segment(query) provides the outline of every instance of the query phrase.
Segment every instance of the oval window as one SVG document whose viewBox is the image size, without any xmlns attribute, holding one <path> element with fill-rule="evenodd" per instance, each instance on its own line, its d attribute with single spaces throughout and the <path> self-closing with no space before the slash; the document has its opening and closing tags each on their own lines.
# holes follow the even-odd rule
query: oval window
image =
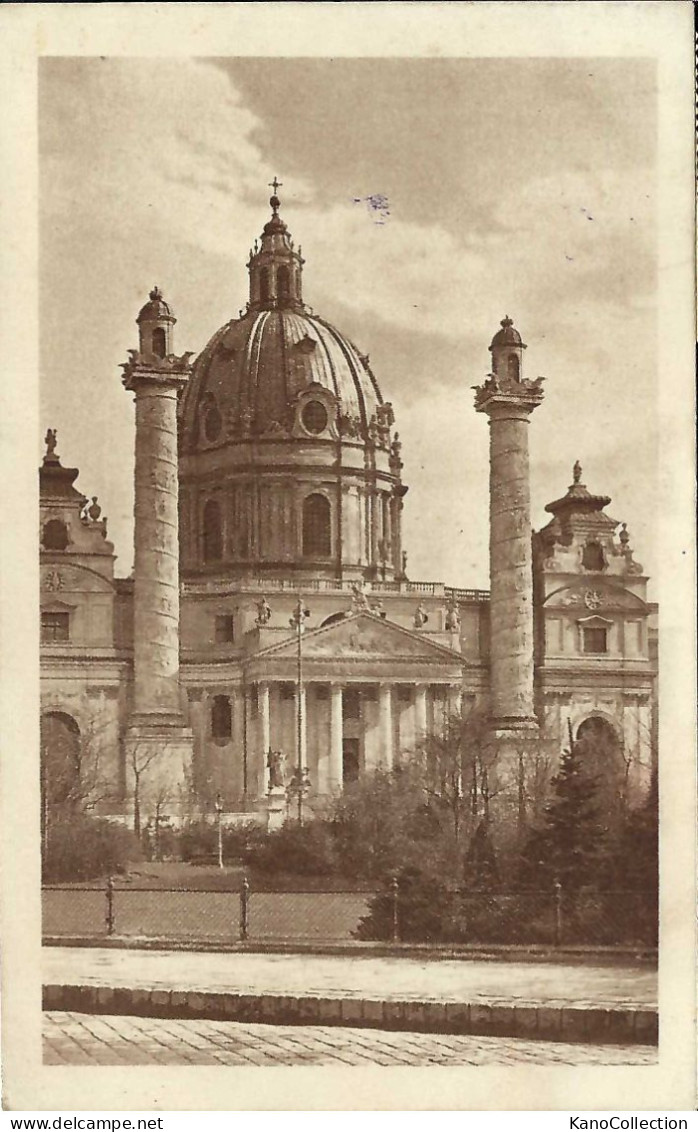
<svg viewBox="0 0 698 1132">
<path fill-rule="evenodd" d="M 318 434 L 326 429 L 328 422 L 328 417 L 326 407 L 319 401 L 312 400 L 306 403 L 302 411 L 302 421 L 303 425 L 307 431 L 314 434 Z"/>
<path fill-rule="evenodd" d="M 207 412 L 205 419 L 204 428 L 206 439 L 211 442 L 217 440 L 220 435 L 222 427 L 222 418 L 218 409 L 214 407 Z"/>
</svg>

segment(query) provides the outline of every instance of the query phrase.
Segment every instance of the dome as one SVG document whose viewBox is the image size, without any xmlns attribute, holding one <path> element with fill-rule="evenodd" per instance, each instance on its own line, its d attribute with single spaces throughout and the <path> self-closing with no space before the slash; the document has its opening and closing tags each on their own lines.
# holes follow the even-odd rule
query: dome
<svg viewBox="0 0 698 1132">
<path fill-rule="evenodd" d="M 227 435 L 232 439 L 243 434 L 288 433 L 292 428 L 298 398 L 308 389 L 321 387 L 335 398 L 339 431 L 352 433 L 358 437 L 364 436 L 383 400 L 366 357 L 342 334 L 328 322 L 304 310 L 281 309 L 277 310 L 251 310 L 242 318 L 230 321 L 213 336 L 196 361 L 193 376 L 184 397 L 183 418 L 185 427 L 197 432 L 197 417 L 201 407 L 214 403 L 225 418 Z"/>
<path fill-rule="evenodd" d="M 137 318 L 137 322 L 164 320 L 173 321 L 174 315 L 169 305 L 164 299 L 162 292 L 156 284 L 149 294 L 149 301 L 142 308 Z"/>
<path fill-rule="evenodd" d="M 490 349 L 503 346 L 519 346 L 523 345 L 521 336 L 514 326 L 512 320 L 507 316 L 500 321 L 501 329 L 494 336 L 491 343 Z"/>
<path fill-rule="evenodd" d="M 367 359 L 347 337 L 305 305 L 302 293 L 303 259 L 279 213 L 276 177 L 270 217 L 249 255 L 250 290 L 246 310 L 217 330 L 196 360 L 179 408 L 180 549 L 182 574 L 217 573 L 224 577 L 293 577 L 391 580 L 404 574 L 401 534 L 402 500 L 407 489 L 402 482 L 401 441 L 395 431 L 392 406 L 383 399 Z"/>
</svg>

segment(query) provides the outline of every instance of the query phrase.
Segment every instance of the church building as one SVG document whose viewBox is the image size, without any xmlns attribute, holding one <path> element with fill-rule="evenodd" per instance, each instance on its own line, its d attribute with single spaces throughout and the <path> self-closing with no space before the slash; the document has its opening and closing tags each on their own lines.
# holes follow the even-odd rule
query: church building
<svg viewBox="0 0 698 1132">
<path fill-rule="evenodd" d="M 137 316 L 138 336 L 123 367 L 123 384 L 135 403 L 135 561 L 131 577 L 115 576 L 115 555 L 97 499 L 82 494 L 77 468 L 62 465 L 56 433 L 49 429 L 40 477 L 42 757 L 54 750 L 97 753 L 108 786 L 101 811 L 131 820 L 136 779 L 145 813 L 156 803 L 176 817 L 199 807 L 278 820 L 293 788 L 310 809 L 374 768 L 389 769 L 454 716 L 482 706 L 503 738 L 546 732 L 562 750 L 569 736 L 600 735 L 638 800 L 647 788 L 655 749 L 656 613 L 626 528 L 607 514 L 610 497 L 589 491 L 575 462 L 571 485 L 546 507 L 550 521 L 533 533 L 529 495 L 529 421 L 534 409 L 544 416 L 542 380 L 525 377 L 525 344 L 510 318 L 505 317 L 489 345 L 491 373 L 475 390 L 475 410 L 487 418 L 490 436 L 490 592 L 408 578 L 402 531 L 403 508 L 409 505 L 394 410 L 365 353 L 303 302 L 304 260 L 281 216 L 275 182 L 270 217 L 248 258 L 249 296 L 245 309 L 218 330 L 197 356 L 175 353 L 175 312 L 157 286 Z"/>
</svg>

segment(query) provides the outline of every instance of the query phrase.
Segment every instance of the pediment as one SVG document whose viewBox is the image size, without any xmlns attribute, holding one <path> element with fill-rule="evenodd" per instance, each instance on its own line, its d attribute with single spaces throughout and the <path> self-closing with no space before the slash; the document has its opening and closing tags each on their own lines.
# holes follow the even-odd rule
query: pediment
<svg viewBox="0 0 698 1132">
<path fill-rule="evenodd" d="M 574 612 L 590 613 L 627 610 L 642 613 L 648 612 L 645 602 L 635 594 L 623 587 L 605 584 L 603 581 L 590 578 L 583 583 L 562 587 L 549 595 L 544 603 L 547 608 L 561 608 Z"/>
<path fill-rule="evenodd" d="M 303 636 L 303 657 L 308 660 L 341 658 L 366 660 L 419 661 L 429 665 L 462 665 L 462 658 L 460 654 L 431 640 L 417 632 L 407 629 L 368 613 L 352 614 L 342 620 L 314 630 L 306 631 Z M 295 638 L 291 637 L 266 649 L 256 655 L 277 659 L 295 658 L 297 647 Z"/>
<path fill-rule="evenodd" d="M 114 587 L 110 579 L 83 565 L 73 562 L 57 561 L 41 565 L 41 594 L 52 594 L 86 592 L 103 592 L 111 593 Z"/>
</svg>

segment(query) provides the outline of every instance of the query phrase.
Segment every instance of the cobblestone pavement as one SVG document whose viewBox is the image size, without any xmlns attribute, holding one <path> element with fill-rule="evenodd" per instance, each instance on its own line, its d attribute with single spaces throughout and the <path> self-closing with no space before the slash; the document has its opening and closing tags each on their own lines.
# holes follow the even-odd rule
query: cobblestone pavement
<svg viewBox="0 0 698 1132">
<path fill-rule="evenodd" d="M 52 1065 L 306 1065 L 310 1064 L 402 1066 L 443 1065 L 504 1065 L 521 1063 L 619 1065 L 657 1063 L 657 1050 L 647 1046 L 580 1045 L 519 1039 L 397 1032 L 337 1027 L 295 1027 L 194 1020 L 177 1020 L 55 1012 L 44 1014 L 44 1063 Z"/>
<path fill-rule="evenodd" d="M 206 990 L 258 994 L 318 995 L 410 1000 L 529 1003 L 551 1006 L 656 1006 L 657 971 L 648 966 L 627 967 L 458 959 L 453 960 L 404 957 L 303 956 L 280 954 L 180 952 L 91 948 L 45 947 L 43 954 L 43 983 L 69 983 L 185 990 Z"/>
</svg>

